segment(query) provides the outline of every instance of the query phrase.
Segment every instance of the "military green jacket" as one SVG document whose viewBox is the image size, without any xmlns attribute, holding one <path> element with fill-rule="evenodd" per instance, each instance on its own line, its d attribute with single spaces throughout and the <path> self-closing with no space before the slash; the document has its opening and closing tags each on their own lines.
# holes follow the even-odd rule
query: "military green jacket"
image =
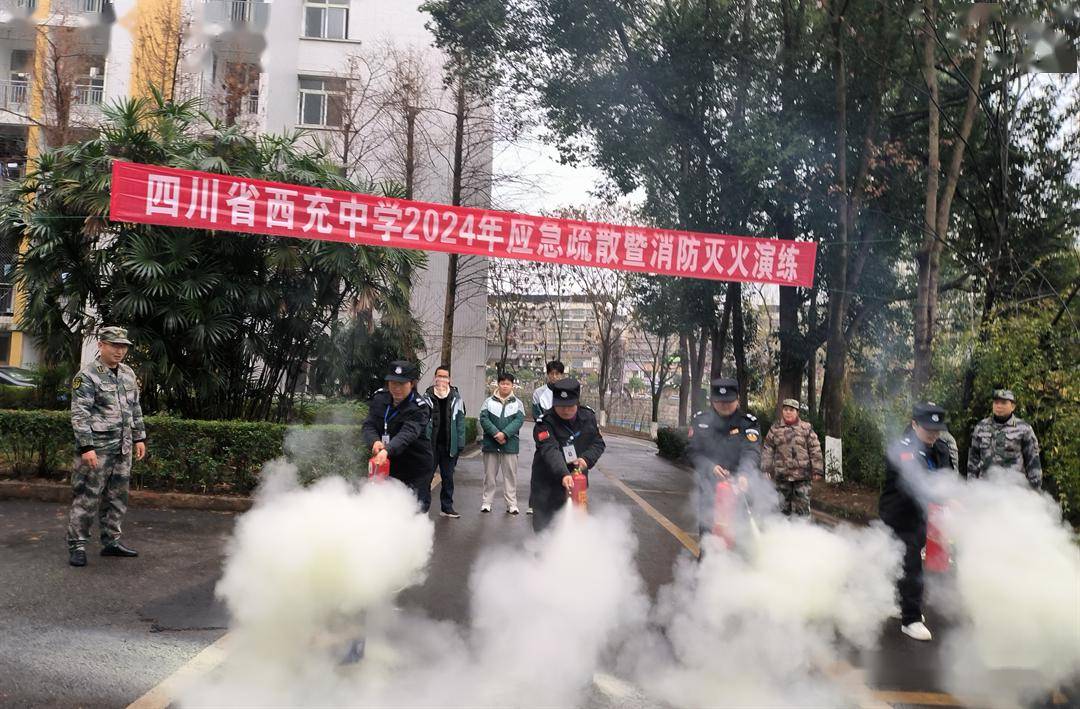
<svg viewBox="0 0 1080 709">
<path fill-rule="evenodd" d="M 990 467 L 999 467 L 1025 475 L 1032 487 L 1037 488 L 1041 487 L 1042 474 L 1038 441 L 1030 425 L 1014 415 L 1003 423 L 999 423 L 991 416 L 980 421 L 976 426 L 972 434 L 967 467 L 969 479 L 981 477 Z"/>
<path fill-rule="evenodd" d="M 134 371 L 122 362 L 115 373 L 105 366 L 98 357 L 81 369 L 72 382 L 71 417 L 77 447 L 80 454 L 92 450 L 127 453 L 131 451 L 133 443 L 145 440 L 146 434 L 139 397 L 139 386 Z"/>
</svg>

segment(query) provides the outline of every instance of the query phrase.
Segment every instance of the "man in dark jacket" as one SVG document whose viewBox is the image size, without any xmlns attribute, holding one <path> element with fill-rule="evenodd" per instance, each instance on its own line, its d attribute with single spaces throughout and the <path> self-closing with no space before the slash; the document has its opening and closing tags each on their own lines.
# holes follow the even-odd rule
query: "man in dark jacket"
<svg viewBox="0 0 1080 709">
<path fill-rule="evenodd" d="M 369 403 L 368 415 L 362 426 L 362 434 L 365 445 L 370 446 L 373 459 L 378 465 L 390 460 L 390 475 L 413 489 L 422 505 L 424 497 L 420 487 L 430 484 L 433 467 L 432 447 L 426 434 L 432 406 L 426 397 L 417 393 L 415 387 L 419 375 L 418 368 L 411 362 L 398 360 L 390 363 L 386 376 L 387 388 L 376 391 Z"/>
<path fill-rule="evenodd" d="M 744 491 L 748 486 L 748 476 L 758 474 L 761 451 L 759 442 L 761 434 L 757 417 L 740 410 L 738 399 L 739 385 L 735 379 L 717 378 L 712 381 L 710 390 L 711 406 L 708 410 L 696 414 L 690 424 L 688 454 L 695 470 L 698 493 L 698 525 L 701 536 L 712 532 L 714 523 L 713 514 L 716 485 L 720 479 L 728 479 Z"/>
<path fill-rule="evenodd" d="M 917 640 L 929 641 L 932 636 L 925 624 L 922 613 L 923 583 L 922 551 L 926 544 L 927 526 L 926 501 L 928 495 L 927 484 L 930 476 L 943 474 L 956 475 L 951 469 L 948 446 L 940 438 L 940 432 L 947 429 L 945 409 L 930 402 L 916 404 L 913 408 L 911 421 L 900 441 L 890 447 L 887 455 L 885 480 L 879 502 L 879 515 L 905 545 L 902 576 L 898 584 L 901 608 L 901 632 Z"/>
<path fill-rule="evenodd" d="M 465 448 L 465 406 L 457 388 L 451 385 L 449 365 L 441 365 L 435 370 L 434 384 L 425 392 L 431 404 L 431 417 L 427 430 L 428 439 L 432 442 L 435 469 L 439 470 L 441 480 L 440 498 L 441 516 L 455 519 L 460 517 L 453 505 L 454 483 L 454 473 L 460 451 Z M 426 491 L 420 489 L 422 506 L 426 510 L 430 505 L 430 482 Z"/>
<path fill-rule="evenodd" d="M 597 424 L 595 413 L 589 408 L 579 404 L 580 383 L 573 379 L 565 379 L 549 384 L 553 397 L 553 409 L 536 420 L 533 433 L 535 449 L 531 472 L 530 499 L 534 510 L 533 529 L 538 533 L 548 526 L 556 513 L 565 505 L 573 486 L 572 471 L 579 467 L 587 476 L 605 450 L 605 444 Z"/>
</svg>

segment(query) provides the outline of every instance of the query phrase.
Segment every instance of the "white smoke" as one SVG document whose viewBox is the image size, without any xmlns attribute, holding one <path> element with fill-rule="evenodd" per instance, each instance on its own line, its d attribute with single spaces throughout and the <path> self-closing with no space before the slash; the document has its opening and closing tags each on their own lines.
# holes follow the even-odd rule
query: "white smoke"
<svg viewBox="0 0 1080 709">
<path fill-rule="evenodd" d="M 343 479 L 327 479 L 305 490 L 294 485 L 294 469 L 268 476 L 256 507 L 239 521 L 219 590 L 233 616 L 229 657 L 213 676 L 183 696 L 184 706 L 571 706 L 586 691 L 606 652 L 629 631 L 643 626 L 648 606 L 634 563 L 635 544 L 626 514 L 582 515 L 568 505 L 546 533 L 530 541 L 524 550 L 504 548 L 486 551 L 471 571 L 472 619 L 467 629 L 391 607 L 396 591 L 419 580 L 432 548 L 432 523 L 417 513 L 414 496 L 398 483 L 368 484 L 357 494 Z M 363 660 L 354 664 L 342 663 L 352 643 L 363 637 Z"/>
<path fill-rule="evenodd" d="M 630 531 L 628 516 L 608 509 L 599 514 L 583 515 L 570 505 L 556 518 L 551 532 L 533 541 L 524 553 L 504 550 L 482 560 L 472 578 L 472 639 L 476 653 L 477 687 L 484 690 L 473 698 L 484 705 L 572 706 L 591 682 L 606 650 L 645 626 L 648 604 L 634 561 L 636 542 Z"/>
<path fill-rule="evenodd" d="M 675 582 L 662 592 L 654 623 L 664 630 L 645 647 L 636 649 L 634 662 L 638 682 L 654 697 L 676 706 L 838 706 L 847 702 L 847 688 L 827 673 L 847 650 L 869 648 L 875 643 L 883 621 L 896 612 L 895 585 L 901 558 L 900 546 L 883 527 L 826 529 L 801 521 L 775 517 L 762 521 L 761 536 L 741 539 L 743 552 L 728 551 L 716 538 L 706 537 L 704 558 L 699 566 L 687 561 L 678 568 Z"/>
<path fill-rule="evenodd" d="M 336 668 L 351 642 L 365 633 L 365 611 L 385 606 L 399 589 L 421 581 L 433 545 L 433 523 L 418 513 L 415 495 L 398 483 L 367 484 L 358 492 L 342 478 L 330 477 L 303 489 L 296 485 L 296 468 L 278 460 L 264 469 L 265 481 L 252 510 L 238 520 L 223 576 L 215 591 L 226 603 L 232 617 L 230 657 L 218 675 L 183 698 L 185 705 L 252 705 L 305 703 L 312 681 L 326 684 L 328 668 Z"/>
<path fill-rule="evenodd" d="M 991 470 L 988 478 L 969 482 L 952 476 L 936 481 L 932 488 L 933 499 L 948 501 L 943 523 L 945 534 L 952 543 L 955 576 L 936 580 L 934 589 L 957 627 L 949 631 L 946 647 L 948 689 L 959 696 L 974 698 L 980 705 L 1003 707 L 1021 706 L 1080 676 L 1080 551 L 1072 530 L 1062 519 L 1060 508 L 1048 495 L 1032 490 L 1016 472 Z"/>
</svg>

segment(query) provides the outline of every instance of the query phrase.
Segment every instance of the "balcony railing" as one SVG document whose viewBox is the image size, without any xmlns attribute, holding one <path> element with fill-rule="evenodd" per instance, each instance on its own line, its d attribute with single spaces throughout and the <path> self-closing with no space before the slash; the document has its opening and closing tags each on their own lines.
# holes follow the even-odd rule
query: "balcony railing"
<svg viewBox="0 0 1080 709">
<path fill-rule="evenodd" d="M 206 18 L 209 22 L 219 24 L 252 25 L 254 29 L 261 27 L 265 28 L 268 17 L 269 7 L 268 3 L 252 0 L 206 0 Z"/>
<path fill-rule="evenodd" d="M 103 101 L 103 87 L 90 84 L 75 84 L 73 91 L 73 104 L 77 106 L 100 106 Z"/>
<path fill-rule="evenodd" d="M 28 97 L 29 81 L 0 81 L 0 108 L 14 109 L 19 108 L 25 109 L 28 102 Z"/>
<path fill-rule="evenodd" d="M 82 14 L 102 14 L 111 4 L 110 0 L 56 0 L 51 5 L 52 9 L 59 13 Z"/>
</svg>

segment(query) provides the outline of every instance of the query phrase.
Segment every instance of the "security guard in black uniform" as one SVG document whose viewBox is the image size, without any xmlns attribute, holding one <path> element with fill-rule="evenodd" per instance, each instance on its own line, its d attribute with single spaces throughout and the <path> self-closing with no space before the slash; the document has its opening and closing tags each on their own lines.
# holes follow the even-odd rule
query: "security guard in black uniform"
<svg viewBox="0 0 1080 709">
<path fill-rule="evenodd" d="M 761 451 L 761 437 L 760 426 L 756 417 L 740 410 L 738 400 L 739 385 L 735 379 L 717 378 L 712 381 L 710 390 L 711 406 L 709 410 L 697 413 L 690 423 L 688 455 L 694 466 L 698 491 L 698 525 L 701 536 L 711 532 L 713 527 L 713 510 L 716 485 L 720 479 L 731 478 L 731 482 L 745 489 L 747 476 L 758 474 Z"/>
<path fill-rule="evenodd" d="M 547 384 L 552 392 L 552 409 L 537 417 L 533 433 L 535 449 L 531 472 L 530 499 L 534 512 L 532 519 L 534 531 L 539 532 L 548 526 L 555 515 L 566 503 L 572 487 L 572 470 L 580 467 L 587 476 L 605 450 L 605 443 L 601 435 L 594 411 L 587 407 L 579 404 L 580 382 L 568 378 Z"/>
<path fill-rule="evenodd" d="M 416 492 L 419 501 L 423 504 L 422 486 L 429 485 L 434 465 L 432 447 L 426 431 L 431 412 L 431 404 L 427 397 L 417 392 L 416 385 L 419 375 L 418 367 L 409 361 L 398 360 L 390 363 L 385 378 L 387 386 L 375 393 L 369 403 L 368 415 L 362 426 L 362 434 L 365 445 L 370 447 L 373 459 L 380 464 L 389 458 L 391 477 L 398 479 Z"/>
<path fill-rule="evenodd" d="M 941 432 L 947 430 L 946 411 L 930 401 L 913 406 L 911 421 L 900 440 L 888 449 L 885 478 L 879 502 L 879 516 L 905 545 L 902 576 L 898 583 L 901 611 L 901 632 L 916 640 L 929 641 L 933 637 L 923 620 L 922 605 L 924 588 L 922 552 L 926 544 L 928 490 L 924 488 L 930 475 L 958 475 L 951 467 L 949 448 L 940 437 Z"/>
</svg>

